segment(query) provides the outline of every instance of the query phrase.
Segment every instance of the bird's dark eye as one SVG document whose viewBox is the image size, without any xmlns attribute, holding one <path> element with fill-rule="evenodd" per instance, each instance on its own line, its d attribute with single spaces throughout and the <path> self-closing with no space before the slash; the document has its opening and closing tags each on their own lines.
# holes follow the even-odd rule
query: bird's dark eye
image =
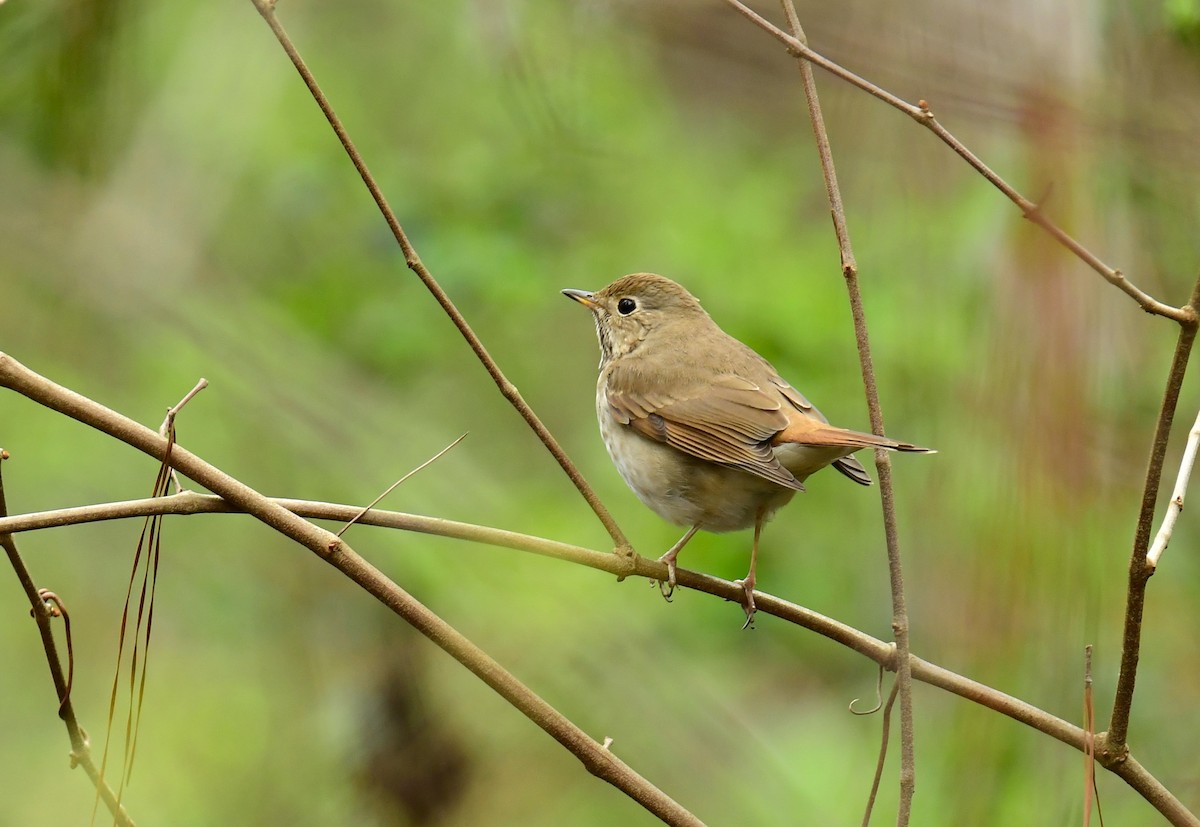
<svg viewBox="0 0 1200 827">
<path fill-rule="evenodd" d="M 637 307 L 636 302 L 631 298 L 623 298 L 618 301 L 617 308 L 618 312 L 622 315 L 630 315 Z"/>
</svg>

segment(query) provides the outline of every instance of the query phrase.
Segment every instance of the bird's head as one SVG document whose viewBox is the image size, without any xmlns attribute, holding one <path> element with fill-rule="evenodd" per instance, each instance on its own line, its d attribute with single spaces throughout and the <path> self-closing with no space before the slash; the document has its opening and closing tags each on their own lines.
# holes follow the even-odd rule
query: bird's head
<svg viewBox="0 0 1200 827">
<path fill-rule="evenodd" d="M 589 308 L 593 313 L 601 350 L 601 367 L 610 360 L 631 353 L 650 337 L 686 336 L 697 320 L 712 323 L 695 297 L 683 287 L 670 279 L 652 273 L 638 273 L 624 276 L 596 292 L 571 289 L 562 290 L 563 294 Z"/>
</svg>

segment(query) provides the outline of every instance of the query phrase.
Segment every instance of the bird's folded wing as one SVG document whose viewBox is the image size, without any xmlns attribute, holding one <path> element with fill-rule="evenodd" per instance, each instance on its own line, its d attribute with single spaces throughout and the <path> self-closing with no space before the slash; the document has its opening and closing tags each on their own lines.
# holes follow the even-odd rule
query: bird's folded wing
<svg viewBox="0 0 1200 827">
<path fill-rule="evenodd" d="M 741 469 L 788 488 L 803 490 L 802 484 L 778 462 L 771 445 L 772 439 L 788 425 L 789 417 L 783 409 L 785 402 L 778 387 L 764 388 L 739 376 L 727 374 L 701 386 L 689 387 L 668 395 L 656 389 L 640 389 L 630 380 L 636 377 L 613 373 L 608 384 L 607 402 L 617 420 L 644 435 L 705 460 Z"/>
</svg>

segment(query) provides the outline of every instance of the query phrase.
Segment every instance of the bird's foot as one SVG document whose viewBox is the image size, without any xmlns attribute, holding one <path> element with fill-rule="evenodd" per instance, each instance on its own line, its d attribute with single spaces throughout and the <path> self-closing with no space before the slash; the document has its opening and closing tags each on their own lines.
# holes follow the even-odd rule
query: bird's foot
<svg viewBox="0 0 1200 827">
<path fill-rule="evenodd" d="M 755 578 L 751 575 L 745 579 L 734 582 L 743 589 L 745 596 L 745 601 L 743 604 L 743 608 L 746 614 L 746 620 L 741 629 L 754 629 L 754 617 L 757 610 L 753 595 L 755 583 Z"/>
<path fill-rule="evenodd" d="M 666 564 L 668 568 L 668 576 L 666 581 L 656 581 L 662 595 L 667 602 L 672 602 L 673 593 L 677 584 L 676 575 L 676 565 L 674 556 L 669 552 L 658 559 L 658 562 L 662 562 Z"/>
</svg>

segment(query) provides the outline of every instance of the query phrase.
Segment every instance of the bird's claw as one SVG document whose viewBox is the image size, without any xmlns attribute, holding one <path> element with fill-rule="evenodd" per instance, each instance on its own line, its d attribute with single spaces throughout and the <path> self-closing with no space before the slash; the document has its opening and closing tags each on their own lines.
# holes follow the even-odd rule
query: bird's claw
<svg viewBox="0 0 1200 827">
<path fill-rule="evenodd" d="M 668 576 L 666 581 L 656 581 L 660 589 L 660 592 L 667 602 L 672 602 L 672 596 L 677 584 L 676 564 L 674 559 L 665 555 L 658 561 L 665 563 L 668 569 Z"/>
<path fill-rule="evenodd" d="M 739 580 L 734 582 L 743 589 L 745 596 L 745 601 L 743 604 L 743 608 L 746 613 L 746 620 L 742 628 L 744 630 L 754 628 L 754 617 L 757 610 L 754 599 L 753 594 L 755 582 L 751 577 L 744 580 Z"/>
</svg>

